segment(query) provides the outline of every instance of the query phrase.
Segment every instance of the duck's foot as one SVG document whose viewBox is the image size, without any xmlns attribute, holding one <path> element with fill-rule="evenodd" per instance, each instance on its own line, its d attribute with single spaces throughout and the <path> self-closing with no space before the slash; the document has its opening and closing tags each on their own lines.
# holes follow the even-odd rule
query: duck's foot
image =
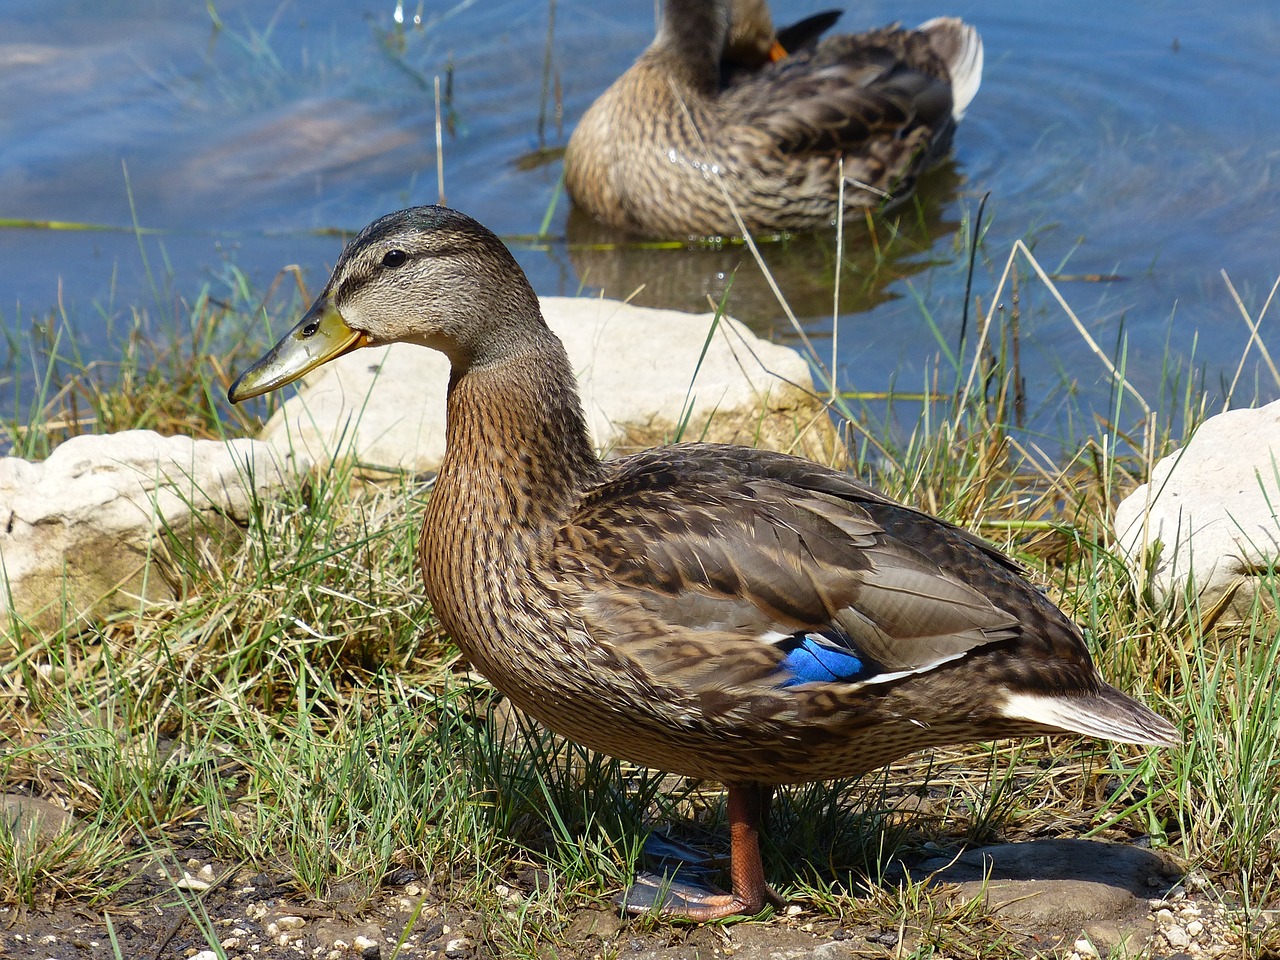
<svg viewBox="0 0 1280 960">
<path fill-rule="evenodd" d="M 786 903 L 766 885 L 758 841 L 758 825 L 771 788 L 758 784 L 728 784 L 728 808 L 732 848 L 730 872 L 734 892 L 727 893 L 702 880 L 711 861 L 707 855 L 670 838 L 651 839 L 645 846 L 646 854 L 673 865 L 665 874 L 639 873 L 633 886 L 615 900 L 629 915 L 648 914 L 668 919 L 702 922 L 737 916 L 750 917 L 759 914 L 767 904 L 782 908 Z"/>
<path fill-rule="evenodd" d="M 669 876 L 647 873 L 637 874 L 635 883 L 614 901 L 627 913 L 633 915 L 654 915 L 665 919 L 703 922 L 723 919 L 736 916 L 753 917 L 761 913 L 767 904 L 782 908 L 786 903 L 765 885 L 754 891 L 757 896 L 742 896 L 725 892 L 711 884 L 675 879 Z"/>
<path fill-rule="evenodd" d="M 682 870 L 687 878 L 689 871 L 696 874 L 707 873 L 729 867 L 731 862 L 728 856 L 714 854 L 659 831 L 654 831 L 645 838 L 641 853 L 647 864 L 657 870 Z"/>
</svg>

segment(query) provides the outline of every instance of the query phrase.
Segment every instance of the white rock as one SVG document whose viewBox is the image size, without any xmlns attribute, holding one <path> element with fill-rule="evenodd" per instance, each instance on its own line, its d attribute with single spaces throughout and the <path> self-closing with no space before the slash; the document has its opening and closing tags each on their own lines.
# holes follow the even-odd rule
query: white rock
<svg viewBox="0 0 1280 960">
<path fill-rule="evenodd" d="M 191 960 L 217 960 L 217 954 L 212 950 L 204 950 L 192 955 Z M 223 946 L 226 947 L 229 945 L 224 943 Z"/>
<path fill-rule="evenodd" d="M 793 349 L 761 340 L 737 320 L 722 318 L 708 346 L 713 315 L 644 308 L 606 299 L 550 297 L 541 300 L 545 320 L 563 341 L 577 375 L 588 423 L 599 450 L 649 445 L 676 437 L 687 403 L 693 408 L 682 438 L 754 443 L 776 449 L 793 449 L 821 459 L 834 455 L 835 432 L 820 402 L 813 395 L 809 364 Z M 325 365 L 309 377 L 299 394 L 287 400 L 266 425 L 260 438 L 284 452 L 300 449 L 321 465 L 347 456 L 370 468 L 422 472 L 436 469 L 445 451 L 444 422 L 448 361 L 436 351 L 399 343 L 388 348 L 358 350 Z"/>
<path fill-rule="evenodd" d="M 137 608 L 141 600 L 168 600 L 179 595 L 172 549 L 197 550 L 249 520 L 253 498 L 271 499 L 311 464 L 303 458 L 283 458 L 267 445 L 254 440 L 198 441 L 185 437 L 163 437 L 151 431 L 131 431 L 108 435 L 75 437 L 63 443 L 42 463 L 14 458 L 0 459 L 0 618 L 13 613 L 40 629 L 56 629 L 64 620 L 64 602 L 72 616 L 104 615 Z"/>
<path fill-rule="evenodd" d="M 182 877 L 174 883 L 175 889 L 201 892 L 209 889 L 212 883 L 193 876 L 185 870 Z"/>
<path fill-rule="evenodd" d="M 1185 948 L 1190 945 L 1191 940 L 1186 931 L 1181 927 L 1177 925 L 1173 925 L 1163 931 L 1164 935 L 1171 947 L 1178 948 Z"/>
<path fill-rule="evenodd" d="M 1136 490 L 1117 507 L 1115 523 L 1118 541 L 1136 578 L 1143 576 L 1144 559 L 1154 545 L 1159 545 L 1152 571 L 1152 589 L 1159 598 L 1182 593 L 1190 582 L 1204 611 L 1212 610 L 1230 591 L 1234 591 L 1223 613 L 1228 620 L 1246 617 L 1261 583 L 1259 574 L 1275 564 L 1280 555 L 1280 409 L 1279 401 L 1260 408 L 1229 411 L 1206 420 L 1183 449 L 1156 463 L 1149 482 Z"/>
<path fill-rule="evenodd" d="M 1082 937 L 1077 939 L 1073 945 L 1073 949 L 1074 953 L 1082 957 L 1096 957 L 1099 955 L 1097 949 L 1087 937 Z"/>
</svg>

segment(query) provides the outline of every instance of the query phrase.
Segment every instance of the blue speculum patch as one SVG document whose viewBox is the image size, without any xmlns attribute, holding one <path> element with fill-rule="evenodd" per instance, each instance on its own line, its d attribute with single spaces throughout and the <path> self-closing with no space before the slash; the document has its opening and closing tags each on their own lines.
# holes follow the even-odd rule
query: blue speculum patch
<svg viewBox="0 0 1280 960">
<path fill-rule="evenodd" d="M 856 682 L 879 672 L 872 662 L 860 656 L 850 647 L 838 645 L 838 641 L 823 634 L 804 633 L 794 635 L 778 645 L 788 653 L 778 666 L 789 675 L 779 686 L 786 687 L 813 682 Z M 848 640 L 840 634 L 839 639 Z"/>
</svg>

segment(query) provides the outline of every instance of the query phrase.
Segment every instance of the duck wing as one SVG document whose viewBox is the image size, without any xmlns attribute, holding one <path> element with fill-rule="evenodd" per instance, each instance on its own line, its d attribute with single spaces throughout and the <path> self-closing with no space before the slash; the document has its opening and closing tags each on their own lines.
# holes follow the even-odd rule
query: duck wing
<svg viewBox="0 0 1280 960">
<path fill-rule="evenodd" d="M 1023 629 L 1010 607 L 1040 595 L 1018 575 L 1014 563 L 970 534 L 889 500 L 850 477 L 793 458 L 709 445 L 683 445 L 648 452 L 622 462 L 609 480 L 592 491 L 557 536 L 553 552 L 562 590 L 571 583 L 588 633 L 638 663 L 647 673 L 695 686 L 757 684 L 780 688 L 815 682 L 876 683 L 930 670 L 976 649 L 1018 637 Z"/>
<path fill-rule="evenodd" d="M 843 14 L 843 10 L 829 10 L 815 14 L 777 30 L 776 39 L 779 46 L 789 55 L 816 44 L 822 35 L 832 28 Z"/>
<path fill-rule="evenodd" d="M 732 138 L 737 127 L 761 131 L 782 154 L 838 152 L 850 155 L 869 155 L 878 146 L 894 145 L 896 152 L 919 153 L 940 137 L 949 142 L 949 129 L 954 125 L 952 89 L 944 68 L 922 39 L 924 50 L 917 60 L 903 58 L 900 43 L 879 42 L 884 31 L 869 35 L 836 37 L 765 67 L 728 89 L 719 102 L 727 123 L 726 135 Z"/>
</svg>

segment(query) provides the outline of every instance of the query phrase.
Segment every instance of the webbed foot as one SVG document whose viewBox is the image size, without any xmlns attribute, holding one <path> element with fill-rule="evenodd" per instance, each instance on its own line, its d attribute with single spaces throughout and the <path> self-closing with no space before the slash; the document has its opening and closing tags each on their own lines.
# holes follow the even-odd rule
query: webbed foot
<svg viewBox="0 0 1280 960">
<path fill-rule="evenodd" d="M 782 906 L 785 902 L 764 885 L 752 892 L 759 896 L 744 896 L 728 893 L 712 885 L 650 873 L 637 874 L 635 883 L 615 900 L 630 915 L 652 914 L 666 919 L 702 922 L 737 916 L 752 917 L 761 913 L 767 904 Z"/>
</svg>

